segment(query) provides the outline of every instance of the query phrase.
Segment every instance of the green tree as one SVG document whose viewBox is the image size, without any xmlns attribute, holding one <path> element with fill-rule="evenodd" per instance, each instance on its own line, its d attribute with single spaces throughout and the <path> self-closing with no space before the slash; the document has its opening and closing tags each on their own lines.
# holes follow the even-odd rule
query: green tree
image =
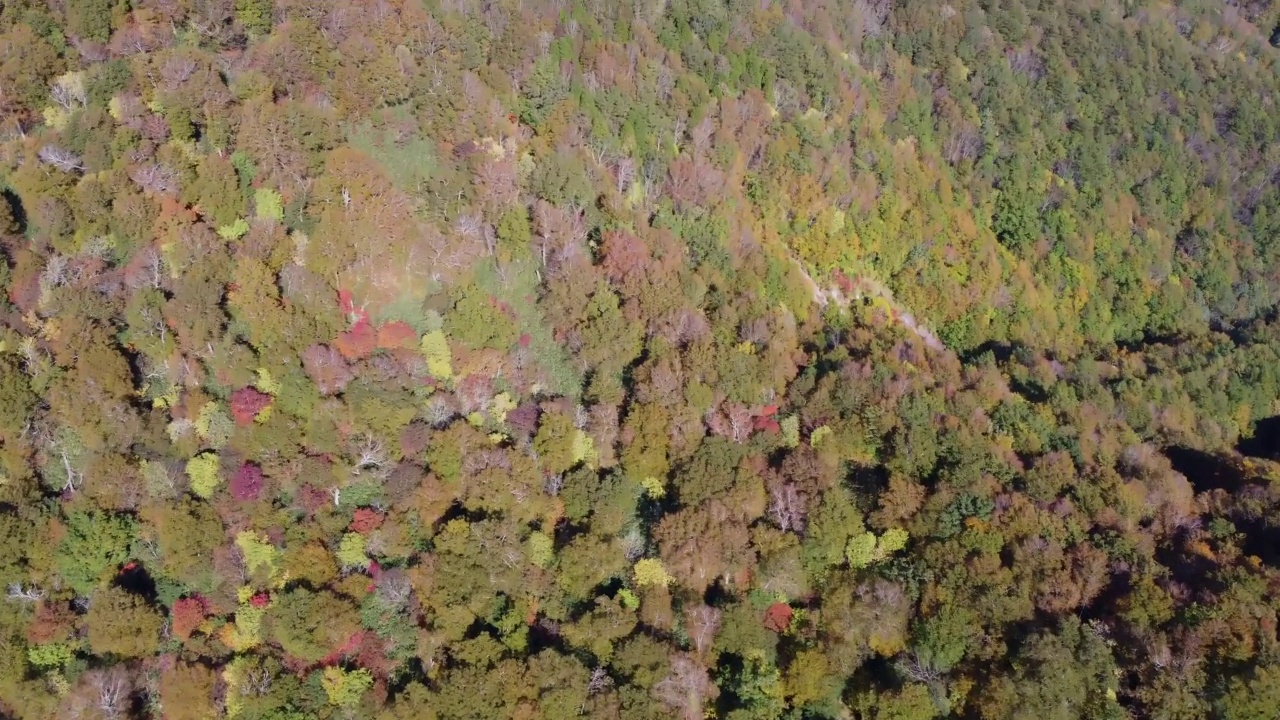
<svg viewBox="0 0 1280 720">
<path fill-rule="evenodd" d="M 58 548 L 57 554 L 59 571 L 68 585 L 81 595 L 88 595 L 129 557 L 129 548 L 135 537 L 135 524 L 128 516 L 93 511 L 73 514 L 66 517 L 66 533 Z"/>
<path fill-rule="evenodd" d="M 968 651 L 969 645 L 976 637 L 978 632 L 972 612 L 965 608 L 947 604 L 939 609 L 937 613 L 922 618 L 913 630 L 913 648 L 920 663 L 941 672 L 945 672 L 957 665 Z"/>
<path fill-rule="evenodd" d="M 563 414 L 549 411 L 542 416 L 537 434 L 534 439 L 534 447 L 545 470 L 554 474 L 564 473 L 577 463 L 573 447 L 577 432 L 572 420 Z"/>
<path fill-rule="evenodd" d="M 29 419 L 30 414 L 39 397 L 31 389 L 27 374 L 21 371 L 18 359 L 11 355 L 0 354 L 0 435 L 15 437 L 19 434 Z"/>
<path fill-rule="evenodd" d="M 217 155 L 211 155 L 204 158 L 197 168 L 197 179 L 185 191 L 187 198 L 195 203 L 203 214 L 212 221 L 215 227 L 222 227 L 231 225 L 244 215 L 244 198 L 234 166 L 228 161 Z"/>
<path fill-rule="evenodd" d="M 929 686 L 921 683 L 910 683 L 899 689 L 877 694 L 869 693 L 858 698 L 857 704 L 866 717 L 876 720 L 930 720 L 939 716 L 939 711 Z"/>
<path fill-rule="evenodd" d="M 370 561 L 366 554 L 366 544 L 364 536 L 358 533 L 345 533 L 341 540 L 336 555 L 343 568 L 363 568 L 368 567 Z"/>
<path fill-rule="evenodd" d="M 501 309 L 496 299 L 485 296 L 473 287 L 460 296 L 452 312 L 445 317 L 445 330 L 449 337 L 457 340 L 474 349 L 491 348 L 506 351 L 517 341 L 517 327 L 509 315 Z"/>
<path fill-rule="evenodd" d="M 1007 708 L 1052 720 L 1086 717 L 1119 720 L 1129 716 L 1117 701 L 1114 657 L 1104 641 L 1074 618 L 1068 618 L 1057 631 L 1042 631 L 1030 637 L 1012 656 L 1013 674 L 1006 681 L 990 686 L 988 697 L 993 700 L 1002 693 L 1010 693 L 1001 701 L 1008 703 Z"/>
<path fill-rule="evenodd" d="M 204 452 L 188 460 L 186 467 L 186 473 L 190 480 L 191 490 L 197 497 L 208 500 L 222 483 L 218 454 L 211 452 Z"/>
<path fill-rule="evenodd" d="M 536 62 L 524 85 L 523 92 L 524 99 L 521 111 L 522 119 L 532 125 L 539 125 L 545 120 L 552 107 L 567 95 L 568 90 L 560 74 L 556 61 L 550 56 L 544 56 Z"/>
<path fill-rule="evenodd" d="M 208 592 L 219 584 L 218 574 L 211 563 L 216 549 L 226 541 L 222 523 L 215 511 L 207 504 L 187 497 L 176 503 L 150 506 L 143 510 L 142 517 L 148 524 L 140 533 L 155 541 L 161 556 L 158 570 L 166 577 L 184 586 Z"/>
<path fill-rule="evenodd" d="M 235 15 L 237 20 L 249 32 L 255 34 L 265 34 L 271 31 L 273 20 L 273 0 L 236 0 L 235 7 Z"/>
<path fill-rule="evenodd" d="M 1017 187 L 1008 187 L 998 192 L 992 218 L 992 229 L 1003 244 L 1014 250 L 1023 248 L 1038 239 L 1040 226 L 1038 214 L 1032 205 L 1032 200 L 1025 189 Z"/>
<path fill-rule="evenodd" d="M 831 567 L 846 561 L 846 551 L 852 548 L 861 549 L 850 542 L 856 537 L 863 537 L 865 541 L 862 519 L 847 492 L 838 486 L 823 494 L 822 499 L 815 511 L 810 515 L 803 550 L 805 564 L 811 574 L 820 577 Z"/>
<path fill-rule="evenodd" d="M 805 650 L 797 654 L 787 666 L 783 675 L 785 692 L 793 707 L 808 708 L 820 715 L 830 716 L 838 712 L 841 684 L 839 679 L 833 674 L 826 656 L 817 650 Z"/>
<path fill-rule="evenodd" d="M 1217 712 L 1226 720 L 1264 720 L 1280 704 L 1280 666 L 1256 666 L 1246 675 L 1231 678 L 1225 692 L 1215 703 Z"/>
<path fill-rule="evenodd" d="M 781 673 L 760 649 L 753 649 L 744 656 L 740 667 L 728 670 L 719 680 L 722 693 L 731 692 L 739 706 L 730 711 L 726 717 L 730 720 L 776 720 L 782 717 L 787 708 Z"/>
<path fill-rule="evenodd" d="M 503 213 L 497 224 L 496 232 L 504 257 L 509 259 L 527 256 L 532 238 L 532 232 L 526 208 L 522 207 L 510 209 Z"/>
<path fill-rule="evenodd" d="M 68 29 L 72 35 L 78 36 L 84 39 L 101 43 L 105 43 L 110 36 L 113 5 L 112 0 L 69 0 L 67 4 Z"/>
<path fill-rule="evenodd" d="M 218 716 L 214 702 L 214 693 L 217 683 L 217 677 L 212 670 L 199 664 L 179 662 L 161 672 L 159 686 L 160 700 L 164 707 L 165 717 L 171 720 L 204 720 Z"/>
<path fill-rule="evenodd" d="M 362 668 L 351 671 L 336 667 L 328 667 L 323 670 L 322 683 L 330 704 L 341 707 L 353 707 L 359 704 L 362 697 L 373 684 L 373 676 L 368 670 Z"/>
</svg>

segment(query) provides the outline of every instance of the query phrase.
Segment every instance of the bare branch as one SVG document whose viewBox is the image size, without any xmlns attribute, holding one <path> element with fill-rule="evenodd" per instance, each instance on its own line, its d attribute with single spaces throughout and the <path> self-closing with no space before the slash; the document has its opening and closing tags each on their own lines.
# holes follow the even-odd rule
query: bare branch
<svg viewBox="0 0 1280 720">
<path fill-rule="evenodd" d="M 68 150 L 54 145 L 45 145 L 38 153 L 38 158 L 43 162 L 51 165 L 65 172 L 84 171 L 84 167 L 81 158 Z"/>
<path fill-rule="evenodd" d="M 33 585 L 28 587 L 18 583 L 10 583 L 7 589 L 7 599 L 12 601 L 27 602 L 36 602 L 42 599 L 45 595 L 44 591 Z"/>
</svg>

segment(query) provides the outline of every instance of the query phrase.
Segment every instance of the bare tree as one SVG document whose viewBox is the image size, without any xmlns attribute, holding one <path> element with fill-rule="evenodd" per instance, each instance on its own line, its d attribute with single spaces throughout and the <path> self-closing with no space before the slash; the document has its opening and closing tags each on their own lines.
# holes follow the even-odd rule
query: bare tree
<svg viewBox="0 0 1280 720">
<path fill-rule="evenodd" d="M 163 278 L 163 260 L 160 253 L 152 246 L 148 246 L 136 254 L 137 256 L 125 273 L 124 283 L 131 289 L 136 290 L 143 287 L 158 289 L 161 285 Z"/>
<path fill-rule="evenodd" d="M 685 628 L 694 650 L 700 655 L 705 656 L 720 628 L 722 616 L 722 612 L 715 608 L 700 604 L 686 609 L 685 614 Z"/>
<path fill-rule="evenodd" d="M 398 608 L 404 608 L 408 603 L 412 594 L 412 586 L 406 574 L 402 570 L 392 569 L 384 572 L 377 581 L 376 595 L 387 606 Z"/>
<path fill-rule="evenodd" d="M 95 672 L 90 682 L 96 690 L 96 707 L 106 718 L 114 718 L 123 717 L 128 708 L 128 699 L 131 692 L 130 683 L 126 672 L 121 666 L 115 666 L 109 669 Z"/>
<path fill-rule="evenodd" d="M 25 586 L 20 583 L 9 583 L 7 590 L 7 599 L 12 601 L 27 602 L 35 602 L 41 600 L 45 595 L 44 591 L 33 585 L 29 586 Z"/>
<path fill-rule="evenodd" d="M 964 160 L 972 160 L 982 153 L 983 145 L 982 138 L 978 131 L 970 126 L 966 126 L 953 131 L 944 142 L 943 153 L 949 164 L 955 165 Z"/>
<path fill-rule="evenodd" d="M 245 696 L 263 696 L 269 692 L 273 681 L 273 676 L 268 668 L 257 666 L 247 670 L 239 687 L 240 693 Z"/>
<path fill-rule="evenodd" d="M 1031 47 L 1022 47 L 1017 49 L 1006 49 L 1006 59 L 1013 71 L 1026 77 L 1033 81 L 1039 79 L 1044 73 L 1044 63 Z"/>
<path fill-rule="evenodd" d="M 636 171 L 635 160 L 628 156 L 621 156 L 614 162 L 615 178 L 615 185 L 616 191 L 620 194 L 626 193 L 630 188 L 635 179 Z"/>
<path fill-rule="evenodd" d="M 571 205 L 565 209 L 539 199 L 534 206 L 533 217 L 537 235 L 537 244 L 542 264 L 552 274 L 564 267 L 573 265 L 573 261 L 584 253 L 583 247 L 587 238 L 587 230 L 582 209 Z"/>
<path fill-rule="evenodd" d="M 334 349 L 326 345 L 312 345 L 301 354 L 304 368 L 308 375 L 317 385 L 322 393 L 328 394 L 340 391 L 352 379 L 352 374 L 344 358 Z"/>
<path fill-rule="evenodd" d="M 495 216 L 515 204 L 519 197 L 518 170 L 514 159 L 505 156 L 495 157 L 489 156 L 480 165 L 475 172 L 473 183 L 478 191 L 482 204 Z"/>
<path fill-rule="evenodd" d="M 613 686 L 613 679 L 603 667 L 597 667 L 592 673 L 587 689 L 589 696 L 597 694 L 604 691 Z"/>
<path fill-rule="evenodd" d="M 175 193 L 178 189 L 178 181 L 177 174 L 172 170 L 162 165 L 153 163 L 134 168 L 130 173 L 131 179 L 147 192 L 167 194 Z"/>
<path fill-rule="evenodd" d="M 457 413 L 456 405 L 450 397 L 437 393 L 428 400 L 424 412 L 424 419 L 433 427 L 440 428 L 447 424 Z"/>
<path fill-rule="evenodd" d="M 48 258 L 39 279 L 39 286 L 42 294 L 49 292 L 56 288 L 61 287 L 69 283 L 71 275 L 70 270 L 70 260 L 65 256 L 56 253 Z"/>
<path fill-rule="evenodd" d="M 53 463 L 62 470 L 64 483 L 61 492 L 73 493 L 83 485 L 84 481 L 83 470 L 74 463 L 72 457 L 73 453 L 67 446 L 66 441 L 60 438 L 51 443 L 45 450 Z"/>
<path fill-rule="evenodd" d="M 913 652 L 898 662 L 898 669 L 907 677 L 917 682 L 931 684 L 939 682 L 943 676 L 942 671 L 934 666 L 932 662 L 922 658 L 919 653 Z"/>
<path fill-rule="evenodd" d="M 83 82 L 65 82 L 60 79 L 52 85 L 51 96 L 54 101 L 64 108 L 69 110 L 77 106 L 83 106 L 87 104 L 87 98 Z"/>
<path fill-rule="evenodd" d="M 704 155 L 710 150 L 710 139 L 714 131 L 714 123 L 710 116 L 706 116 L 698 125 L 694 127 L 690 134 L 693 150 L 696 155 Z"/>
<path fill-rule="evenodd" d="M 652 321 L 650 329 L 652 333 L 665 339 L 672 344 L 682 347 L 689 342 L 703 338 L 710 332 L 710 326 L 702 310 L 683 306 Z"/>
<path fill-rule="evenodd" d="M 708 411 L 706 417 L 707 426 L 714 434 L 729 438 L 736 443 L 743 443 L 750 437 L 752 430 L 752 414 L 749 408 L 739 403 L 733 402 L 724 402 L 719 410 L 713 409 Z"/>
<path fill-rule="evenodd" d="M 863 21 L 863 31 L 865 35 L 873 38 L 878 37 L 884 32 L 892 6 L 890 0 L 856 0 L 853 5 L 852 14 L 856 17 L 860 17 Z"/>
<path fill-rule="evenodd" d="M 775 485 L 770 492 L 769 515 L 782 531 L 803 532 L 805 526 L 806 510 L 805 500 L 793 482 Z"/>
<path fill-rule="evenodd" d="M 357 476 L 367 472 L 376 476 L 385 474 L 389 471 L 387 454 L 383 442 L 371 436 L 365 436 L 355 452 L 356 460 L 352 467 L 351 474 Z"/>
<path fill-rule="evenodd" d="M 177 55 L 173 55 L 165 62 L 160 71 L 160 76 L 165 88 L 170 91 L 176 90 L 193 75 L 197 67 L 195 60 L 189 57 Z"/>
<path fill-rule="evenodd" d="M 478 240 L 484 236 L 484 218 L 480 218 L 480 213 L 461 213 L 453 223 L 453 229 L 462 236 Z"/>
<path fill-rule="evenodd" d="M 703 710 L 706 701 L 719 695 L 716 686 L 710 681 L 706 669 L 690 656 L 681 654 L 672 659 L 670 674 L 654 686 L 652 692 L 653 696 L 668 707 L 679 712 L 685 720 L 700 720 L 704 717 Z"/>
<path fill-rule="evenodd" d="M 563 487 L 564 481 L 563 475 L 559 474 L 549 476 L 544 483 L 544 492 L 553 497 L 557 497 Z"/>
<path fill-rule="evenodd" d="M 52 165 L 58 169 L 67 172 L 84 171 L 84 166 L 81 158 L 70 151 L 54 145 L 45 145 L 38 153 L 38 157 L 42 162 Z"/>
</svg>

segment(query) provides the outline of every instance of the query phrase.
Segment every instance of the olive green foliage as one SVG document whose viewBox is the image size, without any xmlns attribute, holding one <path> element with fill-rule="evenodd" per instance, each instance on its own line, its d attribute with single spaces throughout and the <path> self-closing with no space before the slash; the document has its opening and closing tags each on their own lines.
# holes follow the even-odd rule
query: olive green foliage
<svg viewBox="0 0 1280 720">
<path fill-rule="evenodd" d="M 21 371 L 17 357 L 0 355 L 0 428 L 7 434 L 18 434 L 39 397 L 32 391 L 27 375 Z"/>
<path fill-rule="evenodd" d="M 85 619 L 88 631 L 89 646 L 94 654 L 108 656 L 129 657 L 145 657 L 154 654 L 158 647 L 163 620 L 159 613 L 143 598 L 116 587 L 103 587 L 93 593 Z"/>
<path fill-rule="evenodd" d="M 67 7 L 68 30 L 70 34 L 89 40 L 99 42 L 106 42 L 110 35 L 113 4 L 112 0 L 69 0 Z"/>
<path fill-rule="evenodd" d="M 314 592 L 301 588 L 295 588 L 284 593 L 274 602 L 267 615 L 271 635 L 288 655 L 312 664 L 341 647 L 358 627 L 354 607 L 340 597 L 328 591 Z"/>
</svg>

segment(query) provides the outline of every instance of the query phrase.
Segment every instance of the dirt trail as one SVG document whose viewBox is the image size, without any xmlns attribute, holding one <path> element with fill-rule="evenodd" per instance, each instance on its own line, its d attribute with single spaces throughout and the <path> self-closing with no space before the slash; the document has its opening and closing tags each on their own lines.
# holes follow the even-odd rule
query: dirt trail
<svg viewBox="0 0 1280 720">
<path fill-rule="evenodd" d="M 872 277 L 859 275 L 852 278 L 853 290 L 853 297 L 847 299 L 838 287 L 833 286 L 826 290 L 822 289 L 799 260 L 791 258 L 810 288 L 815 302 L 824 307 L 831 301 L 845 308 L 853 300 L 860 299 L 865 296 L 880 299 L 890 307 L 890 318 L 917 336 L 930 348 L 937 351 L 945 351 L 946 347 L 931 330 L 919 323 L 911 312 L 895 300 L 891 290 Z"/>
</svg>

